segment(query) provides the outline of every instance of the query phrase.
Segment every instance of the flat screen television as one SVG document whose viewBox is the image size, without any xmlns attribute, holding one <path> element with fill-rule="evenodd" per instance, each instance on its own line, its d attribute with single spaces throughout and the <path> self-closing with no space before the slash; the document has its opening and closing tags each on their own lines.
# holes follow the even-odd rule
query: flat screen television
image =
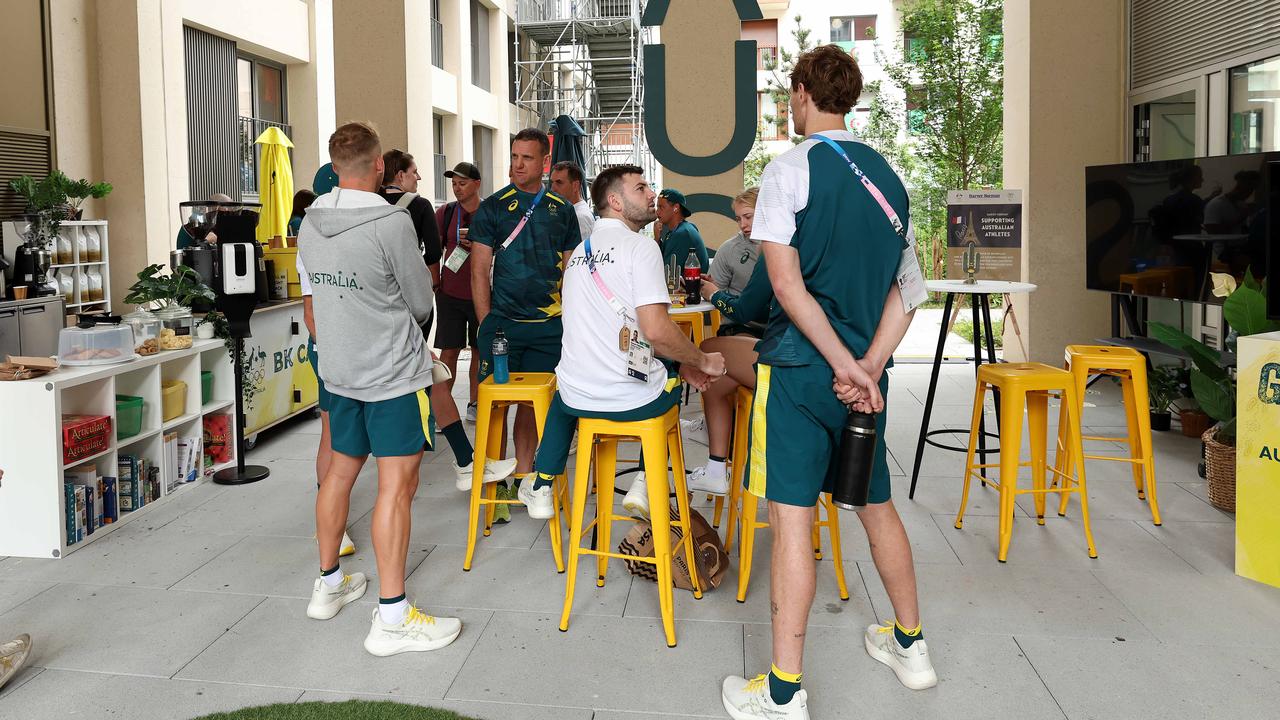
<svg viewBox="0 0 1280 720">
<path fill-rule="evenodd" d="M 1277 272 L 1280 241 L 1280 152 L 1086 167 L 1086 277 L 1089 290 L 1208 303 L 1223 302 L 1212 294 L 1211 272 L 1224 272 L 1242 279 L 1247 268 L 1260 279 Z M 1280 316 L 1280 287 L 1269 293 L 1269 315 Z"/>
</svg>

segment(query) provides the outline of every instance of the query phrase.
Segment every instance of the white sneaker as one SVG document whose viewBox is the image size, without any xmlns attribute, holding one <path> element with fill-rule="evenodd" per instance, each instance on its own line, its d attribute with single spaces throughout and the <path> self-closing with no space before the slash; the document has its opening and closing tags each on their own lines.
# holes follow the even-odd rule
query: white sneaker
<svg viewBox="0 0 1280 720">
<path fill-rule="evenodd" d="M 381 619 L 378 608 L 374 608 L 371 629 L 364 642 L 365 650 L 376 656 L 383 657 L 405 652 L 420 652 L 440 649 L 452 643 L 461 632 L 462 624 L 458 618 L 439 618 L 428 615 L 411 605 L 401 622 L 397 624 L 386 624 Z"/>
<path fill-rule="evenodd" d="M 346 531 L 344 531 L 340 547 L 339 556 L 342 557 L 354 555 L 356 551 L 355 545 Z"/>
<path fill-rule="evenodd" d="M 517 465 L 517 459 L 511 458 L 502 460 L 486 459 L 483 483 L 487 484 L 504 480 L 512 475 Z M 461 467 L 454 462 L 450 462 L 456 475 L 456 490 L 467 492 L 471 491 L 473 480 L 473 465 Z"/>
<path fill-rule="evenodd" d="M 20 672 L 29 656 L 32 648 L 32 642 L 29 634 L 22 634 L 9 641 L 0 644 L 0 689 Z"/>
<path fill-rule="evenodd" d="M 355 573 L 344 576 L 342 583 L 334 587 L 327 585 L 322 578 L 316 578 L 311 599 L 307 607 L 306 613 L 309 618 L 320 620 L 327 620 L 335 617 L 344 606 L 363 597 L 367 588 L 367 582 L 364 573 Z"/>
<path fill-rule="evenodd" d="M 901 683 L 909 689 L 921 690 L 933 687 L 937 684 L 937 676 L 929 658 L 927 646 L 923 639 L 915 641 L 909 648 L 902 648 L 894 636 L 894 623 L 886 625 L 869 625 L 865 633 L 865 649 L 871 657 L 891 668 Z"/>
<path fill-rule="evenodd" d="M 477 422 L 477 415 L 478 411 L 477 407 L 477 403 L 468 403 L 466 410 L 465 417 L 466 421 L 473 424 Z"/>
<path fill-rule="evenodd" d="M 546 486 L 540 489 L 533 489 L 533 484 L 537 481 L 532 478 L 527 478 L 521 484 L 517 493 L 518 498 L 527 508 L 530 518 L 540 520 L 551 519 L 554 515 L 554 503 L 553 486 Z"/>
<path fill-rule="evenodd" d="M 694 469 L 688 476 L 686 483 L 689 492 L 702 492 L 718 496 L 727 494 L 729 488 L 729 478 L 726 473 L 718 476 L 707 472 L 706 466 Z"/>
<path fill-rule="evenodd" d="M 682 436 L 685 440 L 689 440 L 707 446 L 709 443 L 705 416 L 700 416 L 695 419 L 681 419 Z"/>
<path fill-rule="evenodd" d="M 642 471 L 637 474 L 630 488 L 624 497 L 623 508 L 633 516 L 647 521 L 650 516 L 646 473 Z"/>
<path fill-rule="evenodd" d="M 807 709 L 807 692 L 803 689 L 799 690 L 787 705 L 776 705 L 770 696 L 767 675 L 761 675 L 751 680 L 733 675 L 725 679 L 722 686 L 722 701 L 725 709 L 734 720 L 809 720 Z"/>
</svg>

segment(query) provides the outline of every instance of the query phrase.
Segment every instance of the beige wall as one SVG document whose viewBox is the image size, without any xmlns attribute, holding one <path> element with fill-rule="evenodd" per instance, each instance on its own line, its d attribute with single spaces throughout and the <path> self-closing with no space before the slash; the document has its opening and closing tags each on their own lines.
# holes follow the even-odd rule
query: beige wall
<svg viewBox="0 0 1280 720">
<path fill-rule="evenodd" d="M 1039 287 L 1035 293 L 1015 298 L 1014 308 L 1024 337 L 1019 342 L 1010 323 L 1006 325 L 1005 344 L 1007 358 L 1022 359 L 1021 345 L 1026 345 L 1030 359 L 1059 365 L 1066 344 L 1088 342 L 1110 335 L 1109 297 L 1085 289 L 1084 200 L 1084 167 L 1090 165 L 1124 161 L 1125 126 L 1123 5 L 1112 0 L 1081 0 L 1071 3 L 1007 0 L 1005 4 L 1005 187 L 1024 190 L 1024 231 L 1023 278 Z"/>
<path fill-rule="evenodd" d="M 666 47 L 668 128 L 673 146 L 690 155 L 710 155 L 727 146 L 733 131 L 734 101 L 732 83 L 734 42 L 740 38 L 741 26 L 732 2 L 672 2 L 661 30 L 661 41 Z M 734 170 L 713 177 L 687 177 L 663 168 L 662 186 L 678 189 L 686 195 L 697 193 L 718 193 L 733 197 L 743 190 L 742 168 L 740 163 Z M 738 232 L 735 221 L 710 213 L 697 213 L 692 218 L 708 247 L 717 247 Z M 723 118 L 722 122 L 700 122 L 695 118 Z M 716 78 L 715 82 L 698 82 L 694 78 Z"/>
</svg>

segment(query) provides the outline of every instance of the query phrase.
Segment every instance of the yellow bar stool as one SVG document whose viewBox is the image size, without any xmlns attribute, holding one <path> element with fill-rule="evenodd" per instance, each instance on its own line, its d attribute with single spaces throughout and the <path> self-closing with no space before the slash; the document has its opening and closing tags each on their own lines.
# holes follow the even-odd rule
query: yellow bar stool
<svg viewBox="0 0 1280 720">
<path fill-rule="evenodd" d="M 559 629 L 567 632 L 575 590 L 578 562 L 583 554 L 597 557 L 597 587 L 604 587 L 609 558 L 655 564 L 661 619 L 668 648 L 677 646 L 674 624 L 674 584 L 670 568 L 675 550 L 671 545 L 671 530 L 673 525 L 679 529 L 681 549 L 689 566 L 693 568 L 695 555 L 689 519 L 690 512 L 677 405 L 661 417 L 640 421 L 624 422 L 582 417 L 578 426 L 579 442 L 574 481 L 570 528 L 570 542 L 565 600 Z M 647 479 L 655 558 L 642 558 L 610 551 L 612 525 L 615 519 L 626 520 L 625 516 L 615 517 L 613 507 L 618 441 L 640 441 L 646 468 L 666 468 L 670 459 L 679 517 L 669 517 L 669 490 L 665 471 L 649 471 Z M 588 453 L 594 453 L 594 484 L 597 492 L 596 519 L 584 525 L 585 506 L 592 483 L 592 458 Z M 597 538 L 596 549 L 582 547 L 583 535 L 595 528 Z M 691 573 L 695 599 L 703 597 L 695 570 Z"/>
<path fill-rule="evenodd" d="M 469 516 L 467 546 L 463 570 L 470 571 L 477 542 L 477 527 L 479 523 L 481 506 L 485 507 L 484 537 L 490 537 L 496 506 L 500 504 L 516 505 L 521 504 L 517 499 L 501 500 L 496 499 L 497 483 L 484 484 L 482 480 L 487 457 L 498 459 L 505 457 L 505 447 L 503 439 L 507 409 L 512 406 L 525 405 L 532 407 L 535 417 L 538 439 L 542 438 L 547 414 L 556 390 L 556 379 L 554 373 L 518 373 L 510 376 L 508 384 L 496 384 L 490 376 L 479 384 L 477 400 L 477 426 Z M 561 535 L 561 513 L 567 494 L 565 474 L 555 478 L 553 486 L 553 516 L 549 525 L 554 560 L 558 572 L 565 572 Z"/>
<path fill-rule="evenodd" d="M 1084 459 L 1130 463 L 1138 498 L 1145 499 L 1149 505 L 1154 525 L 1159 527 L 1162 523 L 1159 512 L 1150 424 L 1146 357 L 1131 348 L 1108 346 L 1070 345 L 1065 350 L 1066 367 L 1074 378 L 1079 414 L 1082 418 L 1085 390 L 1091 376 L 1100 375 L 1114 377 L 1120 381 L 1123 402 L 1127 417 L 1127 437 L 1083 436 L 1084 441 L 1109 441 L 1127 443 L 1130 449 L 1129 457 L 1097 455 L 1084 455 Z M 1068 475 L 1072 470 L 1068 455 L 1062 452 L 1066 439 L 1062 429 L 1065 425 L 1060 421 L 1057 461 L 1054 466 Z"/>
<path fill-rule="evenodd" d="M 687 336 L 692 336 L 694 345 L 699 347 L 705 339 L 705 321 L 702 312 L 689 312 L 685 313 L 673 313 L 669 316 Z"/>
<path fill-rule="evenodd" d="M 749 426 L 751 410 L 754 394 L 753 390 L 740 386 L 737 390 L 735 401 L 735 420 L 733 441 L 730 462 L 730 480 L 727 498 L 728 510 L 728 522 L 725 534 L 724 544 L 726 552 L 731 551 L 735 538 L 738 534 L 738 518 L 749 445 Z M 719 528 L 723 510 L 726 503 L 726 496 L 717 496 L 714 503 L 713 527 Z"/>
<path fill-rule="evenodd" d="M 1038 363 L 984 364 L 978 371 L 970 436 L 966 460 L 963 493 L 954 527 L 961 530 L 971 481 L 982 468 L 999 468 L 999 479 L 986 478 L 986 484 L 996 486 L 1000 494 L 998 561 L 1006 562 L 1012 532 L 1016 496 L 1022 494 L 1033 494 L 1039 524 L 1044 525 L 1046 494 L 1058 493 L 1060 497 L 1059 515 L 1063 515 L 1071 493 L 1079 493 L 1085 535 L 1089 557 L 1097 557 L 1090 526 L 1085 471 L 1082 462 L 1076 462 L 1078 477 L 1047 465 L 1047 439 L 1048 397 L 1055 392 L 1061 395 L 1064 414 L 1061 426 L 1067 430 L 1064 445 L 1069 468 L 1073 466 L 1072 461 L 1083 456 L 1076 387 L 1070 372 Z M 1000 391 L 1000 462 L 995 464 L 974 464 L 979 424 L 988 387 Z M 1031 458 L 1028 462 L 1021 461 L 1022 412 L 1025 404 L 1027 413 Z M 1032 489 L 1017 489 L 1017 477 L 1020 467 L 1031 467 Z M 1049 470 L 1055 474 L 1054 487 L 1045 485 Z"/>
<path fill-rule="evenodd" d="M 830 494 L 822 493 L 819 497 L 814 516 L 813 537 L 815 559 L 820 560 L 821 556 L 819 530 L 825 527 L 828 531 L 839 595 L 841 601 L 848 601 L 849 595 L 844 573 L 839 518 L 839 511 L 831 502 Z M 738 557 L 739 570 L 737 602 L 745 602 L 750 578 L 753 558 L 755 533 L 759 529 L 770 527 L 769 523 L 758 521 L 758 510 L 759 498 L 749 491 L 742 493 L 742 509 L 740 518 L 741 534 Z M 821 519 L 825 511 L 826 520 Z"/>
<path fill-rule="evenodd" d="M 721 312 L 717 309 L 713 309 L 710 313 L 710 325 L 712 338 L 718 335 L 723 320 Z"/>
</svg>

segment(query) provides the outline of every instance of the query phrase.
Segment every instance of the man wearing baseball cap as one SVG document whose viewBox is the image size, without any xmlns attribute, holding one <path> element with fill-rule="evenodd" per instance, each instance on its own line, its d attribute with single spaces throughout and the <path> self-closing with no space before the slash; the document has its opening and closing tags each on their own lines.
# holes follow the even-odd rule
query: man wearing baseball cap
<svg viewBox="0 0 1280 720">
<path fill-rule="evenodd" d="M 666 268 L 671 266 L 673 257 L 678 267 L 683 267 L 691 250 L 695 252 L 701 265 L 701 272 L 705 274 L 709 268 L 709 260 L 705 244 L 696 226 L 686 220 L 691 214 L 684 195 L 676 189 L 668 188 L 660 192 L 657 204 L 658 221 L 666 232 L 661 241 L 661 250 Z"/>
<path fill-rule="evenodd" d="M 437 327 L 435 345 L 441 352 L 441 360 L 456 374 L 459 353 L 463 347 L 475 348 L 478 322 L 472 297 L 470 255 L 471 245 L 468 235 L 470 222 L 480 203 L 481 174 L 477 166 L 468 162 L 462 162 L 442 174 L 450 179 L 455 201 L 447 203 L 436 211 L 437 224 L 443 246 L 441 284 L 437 299 Z M 470 386 L 467 416 L 469 421 L 474 422 L 478 371 L 478 362 L 472 362 L 470 372 Z"/>
</svg>

